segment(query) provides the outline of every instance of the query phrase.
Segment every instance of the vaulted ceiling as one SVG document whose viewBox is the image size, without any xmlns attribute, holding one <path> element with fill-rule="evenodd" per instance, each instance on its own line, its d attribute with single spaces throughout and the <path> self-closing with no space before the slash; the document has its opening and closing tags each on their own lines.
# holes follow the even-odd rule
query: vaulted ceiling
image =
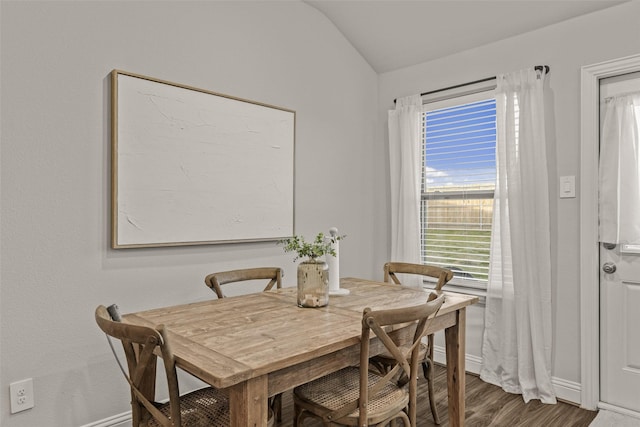
<svg viewBox="0 0 640 427">
<path fill-rule="evenodd" d="M 617 5 L 626 1 L 606 0 L 390 0 L 302 0 L 327 16 L 368 62 L 376 72 L 381 73 L 417 64 L 534 30 L 582 15 Z"/>
</svg>

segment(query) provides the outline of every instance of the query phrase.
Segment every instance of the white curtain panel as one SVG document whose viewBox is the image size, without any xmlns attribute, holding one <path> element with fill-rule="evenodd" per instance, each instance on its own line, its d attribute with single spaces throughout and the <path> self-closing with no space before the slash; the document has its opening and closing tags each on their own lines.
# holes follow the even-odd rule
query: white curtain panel
<svg viewBox="0 0 640 427">
<path fill-rule="evenodd" d="M 551 381 L 552 331 L 548 172 L 546 152 L 543 90 L 545 74 L 531 69 L 498 76 L 496 94 L 497 120 L 497 174 L 491 247 L 491 257 L 485 315 L 485 330 L 483 336 L 481 378 L 485 381 L 499 386 L 509 393 L 522 394 L 525 402 L 536 398 L 545 403 L 557 403 Z"/>
<path fill-rule="evenodd" d="M 640 144 L 639 137 L 640 93 L 634 93 L 606 99 L 604 111 L 604 119 L 600 144 L 599 187 L 599 233 L 601 242 L 614 243 L 640 243 Z"/>
<path fill-rule="evenodd" d="M 391 224 L 391 248 L 390 261 L 421 263 L 420 248 L 420 214 L 421 150 L 421 123 L 422 99 L 420 94 L 396 99 L 396 109 L 388 111 L 390 174 Z M 406 278 L 403 284 L 418 286 L 420 282 L 415 279 Z"/>
</svg>

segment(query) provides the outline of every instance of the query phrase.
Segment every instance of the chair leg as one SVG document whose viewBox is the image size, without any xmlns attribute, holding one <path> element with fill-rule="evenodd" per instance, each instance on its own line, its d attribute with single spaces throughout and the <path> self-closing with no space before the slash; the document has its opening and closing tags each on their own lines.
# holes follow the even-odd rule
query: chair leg
<svg viewBox="0 0 640 427">
<path fill-rule="evenodd" d="M 440 423 L 435 401 L 433 385 L 433 365 L 431 360 L 427 358 L 422 364 L 424 376 L 427 381 L 428 388 L 429 402 L 435 425 L 439 425 Z"/>
<path fill-rule="evenodd" d="M 303 409 L 299 407 L 300 406 L 294 404 L 294 412 L 293 427 L 297 427 L 302 424 L 300 424 L 302 416 Z"/>
<path fill-rule="evenodd" d="M 272 409 L 274 415 L 274 419 L 278 422 L 282 422 L 282 394 L 277 394 L 270 399 L 270 403 L 271 411 Z"/>
<path fill-rule="evenodd" d="M 322 418 L 302 408 L 294 403 L 294 412 L 293 427 L 298 427 L 304 425 L 304 421 L 308 418 L 313 418 L 318 420 L 322 423 L 323 427 L 341 426 L 341 424 L 337 424 L 323 420 Z"/>
</svg>

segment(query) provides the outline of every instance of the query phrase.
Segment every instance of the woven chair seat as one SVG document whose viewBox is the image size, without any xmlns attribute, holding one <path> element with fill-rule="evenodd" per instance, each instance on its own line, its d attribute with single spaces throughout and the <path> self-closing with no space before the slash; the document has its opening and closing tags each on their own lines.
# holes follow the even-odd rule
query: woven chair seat
<svg viewBox="0 0 640 427">
<path fill-rule="evenodd" d="M 214 388 L 208 387 L 180 396 L 180 403 L 182 418 L 182 427 L 225 427 L 230 425 L 229 410 L 229 402 L 227 396 L 220 391 Z M 159 410 L 168 417 L 170 416 L 170 410 L 169 403 L 158 405 Z M 163 427 L 156 419 L 151 418 L 148 423 L 148 427 Z M 270 409 L 267 427 L 272 427 L 274 423 L 274 419 L 272 411 Z"/>
<path fill-rule="evenodd" d="M 208 387 L 180 396 L 180 405 L 182 417 L 182 427 L 194 427 L 217 426 L 221 427 L 230 425 L 229 412 L 229 404 L 228 399 L 223 393 L 216 389 Z M 170 415 L 170 406 L 168 401 L 167 403 L 159 405 L 158 409 L 169 418 Z M 151 418 L 148 423 L 148 427 L 163 427 L 156 419 Z"/>
<path fill-rule="evenodd" d="M 357 400 L 359 396 L 359 389 L 360 373 L 358 367 L 349 367 L 294 388 L 294 394 L 301 402 L 322 408 L 323 413 L 329 413 Z M 392 414 L 396 413 L 406 407 L 409 402 L 409 395 L 407 391 L 392 383 L 387 383 L 376 396 L 369 396 L 368 407 L 369 424 L 375 424 L 387 418 Z M 359 411 L 357 407 L 353 412 L 340 420 L 340 424 L 354 425 L 358 424 Z M 368 378 L 370 388 L 383 378 L 375 373 L 369 371 Z"/>
</svg>

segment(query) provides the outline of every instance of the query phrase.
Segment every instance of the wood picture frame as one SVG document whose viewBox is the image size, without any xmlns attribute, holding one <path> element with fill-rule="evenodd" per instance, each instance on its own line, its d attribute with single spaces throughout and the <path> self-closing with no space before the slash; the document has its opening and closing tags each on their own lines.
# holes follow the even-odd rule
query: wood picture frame
<svg viewBox="0 0 640 427">
<path fill-rule="evenodd" d="M 278 240 L 294 234 L 294 177 L 295 111 L 119 70 L 113 70 L 111 74 L 112 110 L 111 136 L 112 142 L 112 194 L 111 219 L 113 248 L 125 248 L 192 245 L 237 242 Z"/>
</svg>

